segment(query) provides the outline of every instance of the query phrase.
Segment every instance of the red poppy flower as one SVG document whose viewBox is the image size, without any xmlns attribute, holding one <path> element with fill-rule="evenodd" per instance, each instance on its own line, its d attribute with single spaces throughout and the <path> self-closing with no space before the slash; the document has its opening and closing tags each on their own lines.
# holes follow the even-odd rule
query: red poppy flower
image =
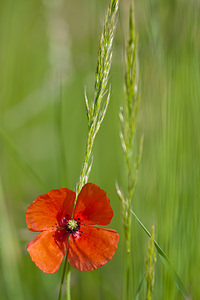
<svg viewBox="0 0 200 300">
<path fill-rule="evenodd" d="M 99 228 L 91 225 L 105 225 L 109 224 L 113 216 L 113 211 L 110 205 L 110 201 L 107 197 L 105 192 L 96 185 L 88 182 L 82 189 L 78 196 L 76 205 L 74 210 L 74 202 L 76 197 L 76 193 L 66 188 L 53 190 L 44 195 L 39 196 L 27 209 L 26 214 L 26 222 L 29 230 L 33 231 L 40 232 L 35 239 L 28 244 L 27 249 L 34 263 L 43 271 L 47 273 L 53 273 L 58 270 L 64 256 L 65 256 L 68 242 L 68 250 L 67 257 L 71 266 L 78 270 L 85 271 L 90 271 L 102 266 L 108 262 L 113 256 L 117 248 L 119 237 L 118 233 L 111 229 Z"/>
</svg>

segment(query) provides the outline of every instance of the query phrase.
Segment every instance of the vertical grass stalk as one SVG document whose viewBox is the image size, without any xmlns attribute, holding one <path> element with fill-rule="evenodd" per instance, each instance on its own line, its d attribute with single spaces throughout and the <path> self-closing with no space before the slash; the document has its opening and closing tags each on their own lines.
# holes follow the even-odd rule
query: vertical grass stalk
<svg viewBox="0 0 200 300">
<path fill-rule="evenodd" d="M 74 208 L 75 208 L 77 197 L 81 190 L 84 184 L 86 184 L 88 180 L 92 165 L 92 154 L 93 146 L 96 135 L 100 128 L 103 120 L 105 116 L 108 106 L 110 98 L 110 89 L 107 88 L 108 83 L 108 79 L 110 70 L 112 57 L 112 47 L 116 24 L 118 7 L 119 0 L 111 0 L 110 4 L 107 10 L 102 34 L 101 35 L 99 48 L 98 55 L 98 60 L 97 64 L 95 85 L 94 96 L 93 100 L 89 101 L 85 92 L 85 100 L 88 123 L 88 134 L 87 139 L 85 156 L 82 170 L 80 176 L 79 180 L 76 187 L 76 198 Z M 70 293 L 70 268 L 69 264 L 67 260 L 67 253 L 66 258 L 63 274 L 67 273 L 66 274 L 67 300 L 71 300 Z M 59 297 L 61 297 L 62 291 L 63 279 L 62 279 L 60 288 Z"/>
<path fill-rule="evenodd" d="M 160 246 L 137 216 L 132 209 L 132 203 L 137 174 L 138 169 L 142 152 L 143 142 L 143 138 L 141 138 L 137 156 L 136 159 L 133 152 L 134 146 L 134 141 L 136 130 L 136 122 L 140 100 L 138 92 L 138 78 L 139 72 L 137 56 L 137 38 L 135 32 L 133 1 L 130 6 L 129 33 L 129 39 L 126 48 L 126 54 L 125 65 L 126 69 L 125 74 L 125 98 L 124 105 L 121 109 L 119 114 L 121 127 L 120 138 L 127 168 L 127 190 L 125 195 L 116 183 L 117 192 L 122 205 L 122 219 L 126 243 L 126 271 L 125 288 L 126 292 L 125 299 L 128 300 L 133 299 L 132 291 L 131 272 L 130 274 L 131 262 L 131 215 L 135 216 L 134 217 L 146 233 L 154 242 L 155 247 L 163 263 L 171 275 L 179 290 L 185 299 L 189 298 L 188 292 L 182 282 L 182 281 L 174 269 L 167 256 Z M 152 285 L 153 276 L 148 284 L 148 289 Z M 152 295 L 147 291 L 148 297 Z"/>
<path fill-rule="evenodd" d="M 69 263 L 67 258 L 68 248 L 68 241 L 67 243 L 67 247 L 65 259 L 63 271 L 61 279 L 60 287 L 59 291 L 58 300 L 61 300 L 62 296 L 63 285 L 66 271 L 67 267 L 67 266 Z M 67 291 L 67 297 L 68 295 L 68 289 Z M 68 283 L 66 285 L 68 288 Z M 66 278 L 67 280 L 67 276 L 66 274 Z M 68 299 L 70 300 L 70 298 Z M 70 294 L 70 291 L 69 292 Z"/>
<path fill-rule="evenodd" d="M 145 262 L 145 277 L 147 285 L 146 292 L 146 300 L 150 300 L 152 299 L 152 295 L 154 284 L 154 279 L 155 275 L 154 268 L 156 260 L 156 257 L 154 243 L 154 225 L 152 225 L 151 234 L 150 241 L 149 239 L 148 255 Z"/>
<path fill-rule="evenodd" d="M 121 107 L 119 116 L 121 128 L 120 135 L 123 152 L 127 169 L 127 188 L 126 195 L 122 192 L 117 184 L 116 185 L 117 192 L 122 204 L 122 218 L 126 244 L 126 282 L 125 286 L 126 294 L 125 299 L 132 299 L 132 294 L 131 269 L 131 213 L 132 203 L 138 168 L 142 151 L 143 139 L 141 138 L 140 144 L 136 158 L 134 154 L 134 141 L 136 130 L 136 122 L 140 100 L 138 92 L 138 71 L 137 48 L 137 40 L 135 32 L 135 27 L 133 5 L 132 1 L 130 7 L 129 30 L 129 37 L 126 48 L 125 65 L 125 98 L 123 107 Z"/>
<path fill-rule="evenodd" d="M 81 174 L 76 189 L 77 194 L 79 193 L 82 187 L 88 180 L 89 175 L 91 170 L 92 162 L 92 151 L 94 142 L 96 135 L 99 130 L 106 113 L 108 106 L 110 98 L 110 89 L 111 88 L 107 89 L 109 73 L 110 71 L 112 56 L 112 47 L 114 35 L 116 24 L 116 20 L 118 8 L 118 0 L 111 0 L 110 4 L 107 11 L 102 34 L 101 35 L 99 48 L 98 55 L 98 60 L 97 64 L 95 86 L 94 97 L 92 101 L 88 100 L 86 93 L 85 94 L 85 98 L 86 108 L 88 123 L 88 135 L 87 139 L 85 157 L 83 166 Z"/>
</svg>

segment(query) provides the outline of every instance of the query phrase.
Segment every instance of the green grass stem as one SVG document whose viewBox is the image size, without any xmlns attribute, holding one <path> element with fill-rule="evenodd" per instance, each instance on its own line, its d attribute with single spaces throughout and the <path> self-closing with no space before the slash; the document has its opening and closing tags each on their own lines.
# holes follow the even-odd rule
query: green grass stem
<svg viewBox="0 0 200 300">
<path fill-rule="evenodd" d="M 101 35 L 98 54 L 98 60 L 97 64 L 95 86 L 94 97 L 94 101 L 89 101 L 85 91 L 85 100 L 88 122 L 88 135 L 87 139 L 85 157 L 82 170 L 76 190 L 78 195 L 83 186 L 88 180 L 89 175 L 91 170 L 92 162 L 92 151 L 94 142 L 96 135 L 99 130 L 106 113 L 108 106 L 110 98 L 110 87 L 108 92 L 107 87 L 111 64 L 112 56 L 112 48 L 115 29 L 116 25 L 116 21 L 118 8 L 118 0 L 111 0 L 110 4 L 107 10 L 103 31 Z"/>
<path fill-rule="evenodd" d="M 68 251 L 68 247 L 69 239 L 67 242 L 67 248 L 66 252 L 64 265 L 61 279 L 60 287 L 59 291 L 58 300 L 61 300 L 62 298 L 62 294 L 63 286 L 65 277 L 66 275 L 66 296 L 67 298 L 65 299 L 69 300 L 71 299 L 70 286 L 70 267 L 67 257 Z"/>
<path fill-rule="evenodd" d="M 137 157 L 135 158 L 133 153 L 135 133 L 136 133 L 136 125 L 139 103 L 140 105 L 140 98 L 138 92 L 138 71 L 137 48 L 137 41 L 135 31 L 133 5 L 132 1 L 130 7 L 129 26 L 129 36 L 126 48 L 125 65 L 125 97 L 124 104 L 119 113 L 121 129 L 120 135 L 123 152 L 127 169 L 127 187 L 126 196 L 123 194 L 118 185 L 116 185 L 117 192 L 122 205 L 122 219 L 126 243 L 126 269 L 125 290 L 126 292 L 125 299 L 129 300 L 133 298 L 132 286 L 133 286 L 131 274 L 131 237 L 132 220 L 131 213 L 132 202 L 136 181 L 137 173 L 140 161 L 142 151 L 143 139 L 141 139 Z"/>
<path fill-rule="evenodd" d="M 107 10 L 103 31 L 101 36 L 98 54 L 98 58 L 96 75 L 95 88 L 95 92 L 94 101 L 89 102 L 85 92 L 85 99 L 86 109 L 88 121 L 88 135 L 87 139 L 85 156 L 83 166 L 79 180 L 76 189 L 76 197 L 74 206 L 74 210 L 76 204 L 77 198 L 84 184 L 86 184 L 88 180 L 92 165 L 92 154 L 93 146 L 96 135 L 100 128 L 106 113 L 108 106 L 110 98 L 110 88 L 108 92 L 106 91 L 111 64 L 112 52 L 112 48 L 115 29 L 116 23 L 116 19 L 118 8 L 118 0 L 111 0 L 110 4 Z M 67 300 L 70 300 L 70 269 L 69 265 L 65 260 L 65 264 L 63 274 L 61 281 L 61 286 L 59 294 L 60 298 L 62 293 L 62 287 L 64 278 L 65 270 L 66 272 L 67 296 Z M 106 100 L 103 98 L 107 92 Z"/>
<path fill-rule="evenodd" d="M 180 278 L 174 269 L 166 254 L 162 249 L 156 240 L 154 238 L 154 243 L 159 255 L 160 256 L 163 263 L 171 275 L 179 290 L 185 299 L 187 299 L 189 298 L 189 294 L 183 284 Z M 145 226 L 137 216 L 134 212 L 135 211 L 131 210 L 132 215 L 134 216 L 136 220 L 149 237 L 151 237 L 151 234 Z"/>
<path fill-rule="evenodd" d="M 155 228 L 153 224 L 152 226 L 151 232 L 151 236 L 149 240 L 148 253 L 148 254 L 145 261 L 145 276 L 147 288 L 146 289 L 146 300 L 151 300 L 154 286 L 155 278 L 155 268 L 156 256 L 154 246 L 154 235 L 155 237 L 154 228 Z"/>
</svg>

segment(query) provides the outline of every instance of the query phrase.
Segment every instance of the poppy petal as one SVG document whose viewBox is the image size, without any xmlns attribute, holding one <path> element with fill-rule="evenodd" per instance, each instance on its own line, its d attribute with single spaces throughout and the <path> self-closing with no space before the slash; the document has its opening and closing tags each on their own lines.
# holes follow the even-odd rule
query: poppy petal
<svg viewBox="0 0 200 300">
<path fill-rule="evenodd" d="M 81 226 L 81 231 L 83 231 L 82 235 L 76 236 L 70 235 L 69 239 L 68 260 L 71 266 L 78 270 L 85 271 L 91 271 L 96 269 L 106 264 L 113 256 L 118 246 L 119 236 L 117 232 L 111 229 L 107 229 L 99 228 L 91 226 Z"/>
<path fill-rule="evenodd" d="M 37 236 L 34 240 L 29 243 L 27 247 L 27 251 L 28 251 L 32 260 L 36 265 L 39 268 L 44 272 L 49 273 L 54 273 L 58 270 L 64 256 L 66 252 L 66 247 L 64 243 L 59 243 L 55 241 L 54 236 L 54 232 L 46 231 L 37 235 Z"/>
<path fill-rule="evenodd" d="M 52 230 L 59 220 L 67 214 L 71 217 L 73 210 L 74 205 L 74 201 L 76 196 L 75 192 L 72 191 L 66 188 L 62 188 L 50 191 L 46 194 L 40 196 L 27 208 L 26 215 L 26 221 L 28 229 L 32 231 L 42 231 L 51 229 Z"/>
<path fill-rule="evenodd" d="M 78 194 L 77 204 L 76 204 L 74 216 L 79 216 L 79 218 L 84 219 L 85 224 L 90 225 L 105 225 L 109 224 L 113 216 L 113 211 L 110 205 L 110 201 L 106 195 L 106 192 L 98 187 L 96 184 L 90 183 L 86 183 L 83 187 L 79 195 Z"/>
</svg>

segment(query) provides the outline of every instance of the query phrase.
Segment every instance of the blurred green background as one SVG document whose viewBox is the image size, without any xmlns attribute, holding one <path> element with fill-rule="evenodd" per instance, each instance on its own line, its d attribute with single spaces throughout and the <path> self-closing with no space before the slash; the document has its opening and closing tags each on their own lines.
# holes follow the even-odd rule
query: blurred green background
<svg viewBox="0 0 200 300">
<path fill-rule="evenodd" d="M 15 299 L 57 299 L 62 268 L 54 275 L 45 274 L 36 267 L 26 251 L 26 245 L 35 237 L 34 233 L 27 230 L 25 220 L 25 210 L 36 197 L 54 188 L 66 187 L 74 190 L 79 177 L 84 157 L 87 132 L 87 123 L 84 100 L 84 88 L 87 87 L 88 98 L 92 98 L 97 58 L 98 44 L 106 9 L 110 1 L 105 0 L 76 0 L 72 1 L 62 0 L 0 0 L 0 205 L 0 300 Z M 199 127 L 200 105 L 200 6 L 199 0 L 135 0 L 137 33 L 139 37 L 140 84 L 141 102 L 138 123 L 138 138 L 144 133 L 144 146 L 133 205 L 133 209 L 148 228 L 155 222 L 156 239 L 167 254 L 174 268 L 181 278 L 190 295 L 190 299 L 200 299 L 199 279 L 200 261 L 200 241 L 199 237 L 200 219 L 199 191 L 200 187 L 200 140 Z M 127 36 L 129 4 L 129 0 L 121 0 L 113 53 L 113 60 L 110 78 L 112 86 L 111 99 L 106 117 L 95 142 L 93 167 L 89 181 L 97 184 L 107 192 L 114 210 L 114 217 L 109 227 L 117 229 L 120 234 L 119 248 L 112 260 L 102 268 L 92 272 L 71 271 L 72 298 L 81 300 L 122 299 L 124 290 L 123 286 L 125 250 L 121 218 L 120 205 L 115 188 L 115 181 L 125 190 L 127 183 L 123 157 L 120 144 L 118 115 L 120 107 L 123 103 L 124 59 L 124 44 Z M 133 221 L 133 243 L 132 247 L 133 275 L 133 286 L 135 293 L 144 275 L 144 262 L 147 254 L 148 238 L 138 224 Z M 154 299 L 184 299 L 158 256 L 156 265 Z M 138 299 L 145 299 L 145 283 L 144 281 Z M 38 174 L 40 179 L 36 179 L 31 170 Z M 63 148 L 66 160 L 63 156 Z"/>
</svg>

